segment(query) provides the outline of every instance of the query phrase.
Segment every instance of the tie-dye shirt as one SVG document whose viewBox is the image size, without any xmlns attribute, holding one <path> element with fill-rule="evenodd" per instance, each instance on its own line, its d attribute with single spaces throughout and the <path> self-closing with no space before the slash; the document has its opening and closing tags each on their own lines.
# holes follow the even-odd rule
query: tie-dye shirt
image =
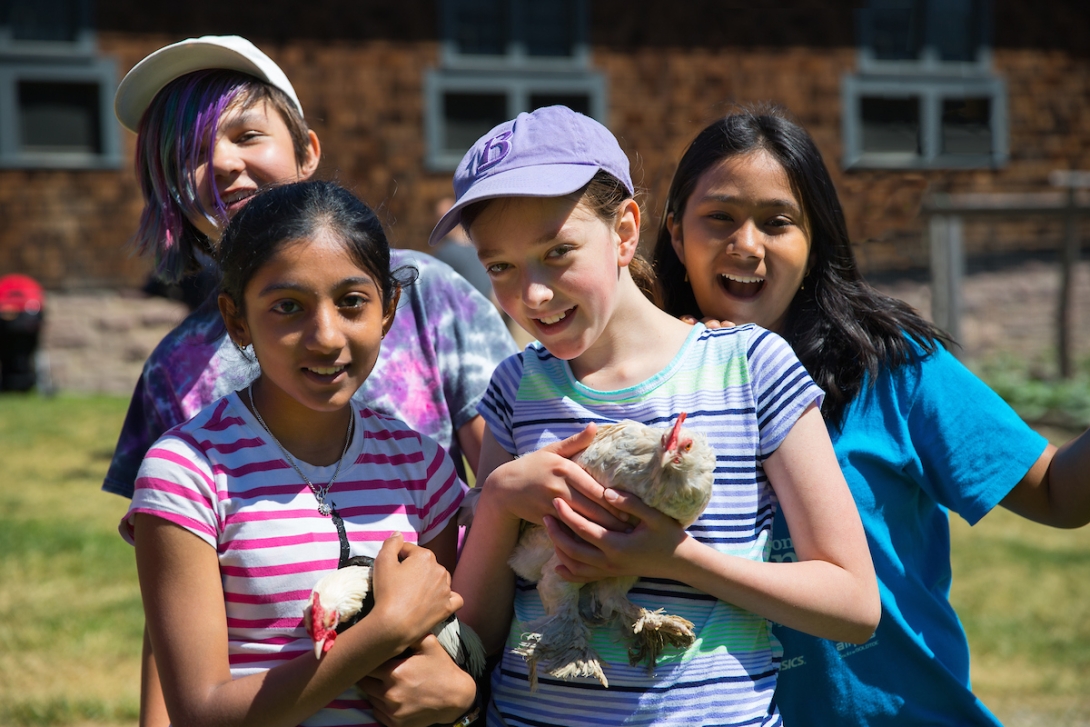
<svg viewBox="0 0 1090 727">
<path fill-rule="evenodd" d="M 413 266 L 419 272 L 416 281 L 404 288 L 393 325 L 385 338 L 377 364 L 354 398 L 364 407 L 400 419 L 446 448 L 456 463 L 461 463 L 455 432 L 478 415 L 476 409 L 497 364 L 517 349 L 495 307 L 443 262 L 405 250 L 392 250 L 391 267 Z M 188 420 L 208 404 L 247 385 L 258 375 L 258 367 L 240 354 L 226 335 L 214 296 L 168 334 L 149 357 L 138 382 L 102 489 L 131 499 L 141 462 L 152 444 L 169 429 Z"/>
</svg>

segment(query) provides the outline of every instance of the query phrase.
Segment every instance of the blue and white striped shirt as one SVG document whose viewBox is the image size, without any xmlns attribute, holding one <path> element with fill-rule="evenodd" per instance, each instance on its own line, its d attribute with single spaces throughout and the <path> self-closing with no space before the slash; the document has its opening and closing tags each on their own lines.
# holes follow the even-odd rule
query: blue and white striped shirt
<svg viewBox="0 0 1090 727">
<path fill-rule="evenodd" d="M 591 421 L 604 423 L 627 419 L 664 427 L 687 411 L 686 427 L 704 433 L 717 455 L 712 501 L 688 532 L 699 541 L 725 553 L 753 560 L 768 561 L 776 498 L 761 465 L 781 443 L 797 419 L 811 403 L 820 404 L 822 393 L 780 336 L 753 325 L 713 331 L 698 323 L 668 367 L 641 384 L 616 391 L 596 391 L 576 381 L 567 362 L 555 357 L 537 342 L 502 362 L 479 408 L 499 443 L 512 454 L 525 454 L 574 434 Z M 525 660 L 510 650 L 520 641 L 520 625 L 544 615 L 534 584 L 518 581 L 514 618 L 501 664 L 493 674 L 493 701 L 489 708 L 488 723 L 515 726 L 563 725 L 567 727 L 615 725 L 780 725 L 773 698 L 781 651 L 767 620 L 683 584 L 670 580 L 641 579 L 628 595 L 637 605 L 682 616 L 696 624 L 697 640 L 686 651 L 667 648 L 650 676 L 645 666 L 629 667 L 626 646 L 608 626 L 596 630 L 592 644 L 603 660 L 609 688 L 591 679 L 560 681 L 539 673 L 539 688 L 531 694 Z"/>
</svg>

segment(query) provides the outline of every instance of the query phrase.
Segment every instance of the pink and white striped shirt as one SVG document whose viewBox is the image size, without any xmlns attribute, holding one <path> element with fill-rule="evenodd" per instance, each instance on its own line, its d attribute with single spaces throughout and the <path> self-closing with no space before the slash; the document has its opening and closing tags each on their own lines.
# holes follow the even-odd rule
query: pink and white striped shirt
<svg viewBox="0 0 1090 727">
<path fill-rule="evenodd" d="M 133 514 L 148 513 L 181 526 L 217 549 L 227 616 L 230 666 L 233 678 L 258 673 L 314 650 L 302 624 L 302 613 L 312 588 L 322 575 L 337 567 L 340 550 L 338 534 L 332 519 L 318 514 L 315 496 L 234 392 L 206 407 L 189 421 L 168 431 L 148 452 L 140 468 L 132 504 L 118 529 L 131 544 Z M 352 404 L 357 425 L 339 478 L 326 498 L 341 515 L 353 555 L 376 555 L 384 539 L 400 531 L 408 542 L 425 543 L 441 532 L 456 513 L 465 491 L 446 452 L 431 439 L 412 430 L 400 421 Z M 367 701 L 353 688 L 303 724 L 316 727 L 375 724 Z M 326 483 L 336 466 L 318 467 L 296 461 L 313 483 Z"/>
</svg>

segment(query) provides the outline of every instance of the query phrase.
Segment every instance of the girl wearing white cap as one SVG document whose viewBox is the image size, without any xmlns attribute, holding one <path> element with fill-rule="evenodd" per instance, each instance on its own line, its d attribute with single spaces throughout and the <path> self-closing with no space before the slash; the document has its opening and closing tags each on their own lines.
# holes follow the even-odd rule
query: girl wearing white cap
<svg viewBox="0 0 1090 727">
<path fill-rule="evenodd" d="M 318 168 L 321 150 L 317 136 L 307 126 L 297 94 L 281 69 L 252 43 L 238 36 L 203 36 L 163 47 L 142 60 L 123 78 L 114 101 L 119 120 L 137 135 L 136 168 L 146 202 L 134 243 L 142 251 L 154 254 L 159 275 L 175 281 L 199 266 L 201 257 L 212 253 L 226 224 L 260 189 L 271 184 L 310 178 Z M 425 256 L 393 249 L 392 267 L 415 274 L 416 280 L 404 286 L 400 308 L 372 374 L 355 397 L 374 411 L 397 417 L 442 444 L 460 466 L 462 455 L 475 467 L 485 424 L 475 410 L 496 364 L 514 350 L 508 331 L 492 305 L 450 268 Z M 138 468 L 152 442 L 214 401 L 249 384 L 259 372 L 251 353 L 231 346 L 213 296 L 163 339 L 149 358 L 138 383 L 102 489 L 131 498 Z M 363 684 L 393 725 L 410 718 L 430 724 L 427 710 L 464 709 L 473 699 L 473 684 L 430 642 L 422 644 L 427 659 L 410 659 Z M 166 724 L 149 647 L 146 643 L 142 723 Z M 405 691 L 411 680 L 430 685 L 432 692 Z"/>
<path fill-rule="evenodd" d="M 458 616 L 478 631 L 487 648 L 504 651 L 493 677 L 487 723 L 513 725 L 782 725 L 773 697 L 780 655 L 769 620 L 840 641 L 865 642 L 880 614 L 877 587 L 860 522 L 819 413 L 822 394 L 782 338 L 755 325 L 717 330 L 681 322 L 655 306 L 645 264 L 636 256 L 641 218 L 626 159 L 615 138 L 600 123 L 562 107 L 548 107 L 495 127 L 466 154 L 455 175 L 456 204 L 432 232 L 433 241 L 460 222 L 475 244 L 503 310 L 539 340 L 501 364 L 479 409 L 490 426 L 481 455 L 481 496 L 452 584 L 466 601 Z M 598 486 L 568 458 L 588 445 L 597 425 L 628 419 L 655 426 L 672 423 L 687 411 L 686 427 L 705 436 L 716 456 L 710 504 L 689 528 L 629 495 Z M 639 578 L 628 597 L 652 614 L 661 607 L 695 624 L 688 647 L 667 646 L 651 664 L 631 663 L 632 654 L 609 625 L 584 625 L 566 630 L 567 641 L 544 645 L 557 617 L 544 604 L 553 596 L 516 577 L 507 563 L 520 536 L 522 520 L 545 525 L 560 558 L 559 574 L 576 584 L 614 576 Z M 778 506 L 804 540 L 796 563 L 769 563 L 772 517 Z"/>
</svg>

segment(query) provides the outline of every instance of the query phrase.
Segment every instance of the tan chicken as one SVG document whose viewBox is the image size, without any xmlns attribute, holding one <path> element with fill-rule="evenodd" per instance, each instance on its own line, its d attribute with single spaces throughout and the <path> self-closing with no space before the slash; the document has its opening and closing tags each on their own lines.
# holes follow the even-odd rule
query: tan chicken
<svg viewBox="0 0 1090 727">
<path fill-rule="evenodd" d="M 650 671 L 665 646 L 688 647 L 694 639 L 693 624 L 684 618 L 642 608 L 628 600 L 627 593 L 637 581 L 637 577 L 610 578 L 587 584 L 569 583 L 554 572 L 560 562 L 544 527 L 527 524 L 508 563 L 519 576 L 535 582 L 547 616 L 527 625 L 518 650 L 530 667 L 531 689 L 536 688 L 538 665 L 557 678 L 592 677 L 609 686 L 598 655 L 590 645 L 591 626 L 617 620 L 629 647 L 629 659 L 633 666 L 645 660 Z M 686 527 L 695 522 L 711 498 L 715 461 L 714 453 L 702 434 L 681 429 L 687 414 L 681 413 L 673 427 L 665 430 L 627 420 L 599 427 L 592 444 L 574 460 L 604 486 L 631 493 Z"/>
<path fill-rule="evenodd" d="M 375 607 L 372 589 L 372 572 L 374 560 L 367 556 L 356 556 L 348 560 L 344 567 L 327 574 L 315 585 L 304 611 L 304 626 L 314 643 L 315 655 L 318 659 L 334 645 L 337 635 L 366 616 Z M 435 626 L 432 632 L 456 664 L 476 679 L 480 679 L 485 669 L 485 655 L 483 645 L 475 632 L 452 615 L 447 620 Z"/>
</svg>

